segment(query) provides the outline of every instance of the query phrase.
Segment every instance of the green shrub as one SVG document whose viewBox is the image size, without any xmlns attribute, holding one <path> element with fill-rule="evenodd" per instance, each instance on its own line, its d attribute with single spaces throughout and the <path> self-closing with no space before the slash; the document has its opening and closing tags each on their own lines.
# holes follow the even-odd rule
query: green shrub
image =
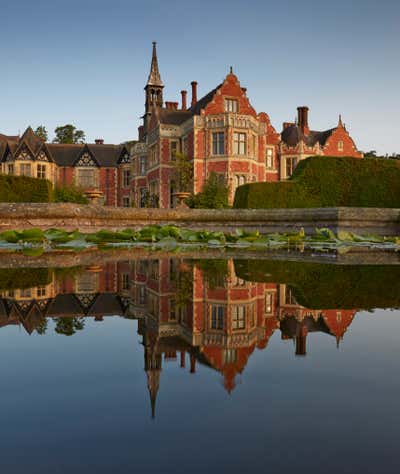
<svg viewBox="0 0 400 474">
<path fill-rule="evenodd" d="M 0 174 L 0 202 L 50 202 L 52 199 L 52 186 L 51 182 L 47 180 L 23 176 L 4 175 Z"/>
<path fill-rule="evenodd" d="M 284 182 L 266 183 L 250 183 L 239 187 L 236 191 L 234 203 L 234 208 L 297 208 L 320 207 L 380 207 L 393 208 L 400 207 L 400 162 L 393 160 L 385 160 L 366 158 L 360 160 L 348 157 L 327 157 L 315 156 L 301 161 L 296 168 L 294 173 L 290 180 Z"/>
<path fill-rule="evenodd" d="M 238 277 L 248 281 L 289 285 L 293 290 L 297 303 L 307 308 L 314 309 L 355 309 L 388 308 L 398 307 L 400 303 L 400 265 L 341 265 L 303 262 L 258 260 L 256 265 L 253 260 L 234 260 L 235 272 Z"/>
<path fill-rule="evenodd" d="M 31 288 L 37 286 L 45 286 L 51 282 L 51 270 L 47 268 L 2 268 L 0 271 L 0 290 L 7 290 L 21 288 Z"/>
<path fill-rule="evenodd" d="M 222 183 L 216 173 L 211 172 L 209 177 L 203 186 L 201 192 L 188 198 L 187 202 L 190 208 L 204 208 L 215 209 L 228 208 L 228 188 L 225 183 Z"/>
<path fill-rule="evenodd" d="M 73 186 L 57 186 L 54 191 L 54 202 L 68 202 L 82 204 L 86 204 L 89 202 L 87 197 L 85 195 L 80 189 Z"/>
</svg>

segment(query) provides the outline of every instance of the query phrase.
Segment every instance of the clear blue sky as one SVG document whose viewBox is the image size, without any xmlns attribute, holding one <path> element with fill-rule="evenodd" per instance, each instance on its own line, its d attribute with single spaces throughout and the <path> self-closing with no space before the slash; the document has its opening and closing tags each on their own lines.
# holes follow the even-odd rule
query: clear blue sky
<svg viewBox="0 0 400 474">
<path fill-rule="evenodd" d="M 282 122 L 294 119 L 297 105 L 308 105 L 310 109 L 310 126 L 315 129 L 325 129 L 336 125 L 339 112 L 362 150 L 376 149 L 381 153 L 400 152 L 400 4 L 398 0 L 275 1 L 265 0 L 196 1 L 76 0 L 0 0 L 0 48 L 2 63 L 0 78 L 0 132 L 14 134 L 28 126 L 45 125 L 51 133 L 56 126 L 71 123 L 84 130 L 90 142 L 100 136 L 110 143 L 136 138 L 144 101 L 143 89 L 149 70 L 152 40 L 157 40 L 160 70 L 165 86 L 164 100 L 178 100 L 181 88 L 190 89 L 190 80 L 198 80 L 200 97 L 220 82 L 232 65 L 256 110 L 267 112 L 279 132 Z"/>
</svg>

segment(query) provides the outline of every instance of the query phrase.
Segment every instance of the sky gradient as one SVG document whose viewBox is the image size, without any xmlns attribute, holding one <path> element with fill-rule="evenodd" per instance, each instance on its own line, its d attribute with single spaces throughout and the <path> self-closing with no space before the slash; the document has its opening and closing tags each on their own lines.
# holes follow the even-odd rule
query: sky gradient
<svg viewBox="0 0 400 474">
<path fill-rule="evenodd" d="M 106 143 L 117 143 L 136 138 L 144 105 L 144 86 L 149 72 L 152 40 L 157 41 L 160 72 L 165 85 L 164 100 L 179 101 L 181 88 L 190 90 L 190 82 L 197 79 L 199 98 L 220 83 L 232 66 L 257 112 L 266 111 L 279 133 L 283 121 L 294 120 L 297 105 L 308 105 L 310 127 L 319 130 L 335 127 L 340 112 L 359 149 L 365 151 L 374 149 L 381 153 L 400 152 L 399 112 L 400 108 L 400 4 L 399 0 L 307 1 L 209 1 L 193 2 L 189 1 L 83 0 L 59 0 L 13 1 L 0 0 L 1 10 L 0 48 L 2 59 L 0 82 L 0 133 L 15 134 L 30 126 L 46 125 L 52 139 L 55 126 L 71 123 L 84 130 L 88 141 L 103 137 Z"/>
</svg>

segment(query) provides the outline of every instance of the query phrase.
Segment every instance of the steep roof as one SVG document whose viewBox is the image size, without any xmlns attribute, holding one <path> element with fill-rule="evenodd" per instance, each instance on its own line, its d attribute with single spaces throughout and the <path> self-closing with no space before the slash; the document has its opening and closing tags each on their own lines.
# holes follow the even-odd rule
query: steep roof
<svg viewBox="0 0 400 474">
<path fill-rule="evenodd" d="M 154 86 L 163 87 L 163 85 L 160 74 L 158 64 L 156 46 L 156 42 L 153 42 L 153 44 L 152 59 L 150 72 L 147 83 L 147 86 Z"/>
<path fill-rule="evenodd" d="M 181 110 L 166 109 L 158 109 L 157 114 L 158 119 L 160 123 L 174 125 L 180 125 L 188 119 L 193 115 L 189 110 L 185 111 Z"/>
<path fill-rule="evenodd" d="M 302 131 L 300 127 L 296 125 L 291 125 L 284 129 L 281 133 L 281 138 L 284 143 L 288 146 L 293 147 L 297 145 L 302 139 L 306 145 L 312 147 L 318 142 L 321 146 L 325 145 L 327 140 L 336 129 L 337 128 L 333 128 L 325 131 L 310 131 L 307 135 L 302 133 Z"/>
<path fill-rule="evenodd" d="M 195 103 L 189 110 L 193 115 L 199 115 L 201 110 L 205 108 L 208 104 L 208 103 L 212 101 L 218 89 L 222 87 L 222 83 L 208 93 Z"/>
</svg>

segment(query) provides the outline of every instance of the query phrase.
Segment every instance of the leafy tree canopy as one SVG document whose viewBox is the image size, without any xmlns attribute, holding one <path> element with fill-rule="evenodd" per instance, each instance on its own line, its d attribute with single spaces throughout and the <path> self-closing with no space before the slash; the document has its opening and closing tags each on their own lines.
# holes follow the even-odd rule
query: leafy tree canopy
<svg viewBox="0 0 400 474">
<path fill-rule="evenodd" d="M 65 124 L 67 125 L 56 127 L 55 132 L 56 138 L 52 141 L 55 143 L 71 144 L 80 143 L 85 143 L 85 133 L 81 130 L 76 129 L 76 127 L 71 124 Z"/>
<path fill-rule="evenodd" d="M 227 185 L 224 180 L 221 180 L 219 176 L 215 172 L 211 172 L 208 178 L 204 184 L 200 193 L 190 197 L 188 200 L 189 207 L 198 208 L 220 209 L 229 207 L 228 202 L 228 198 L 229 190 Z"/>
<path fill-rule="evenodd" d="M 48 133 L 45 127 L 46 126 L 41 125 L 37 127 L 35 131 L 35 134 L 44 141 L 47 142 L 48 138 Z"/>
</svg>

